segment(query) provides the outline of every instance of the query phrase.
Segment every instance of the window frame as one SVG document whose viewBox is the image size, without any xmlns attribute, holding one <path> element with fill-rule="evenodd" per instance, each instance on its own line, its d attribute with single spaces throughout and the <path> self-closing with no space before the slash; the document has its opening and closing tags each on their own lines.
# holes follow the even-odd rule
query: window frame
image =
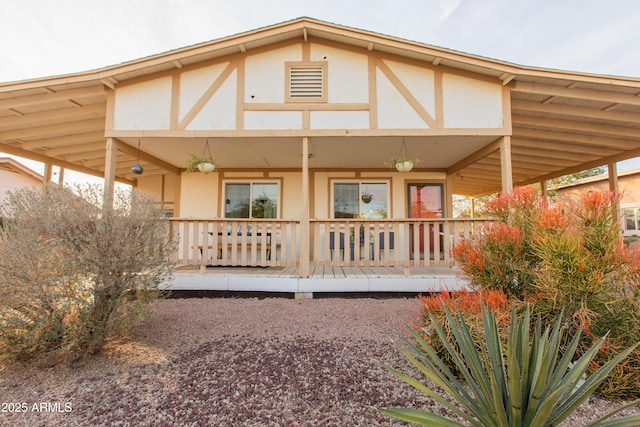
<svg viewBox="0 0 640 427">
<path fill-rule="evenodd" d="M 374 219 L 386 220 L 392 218 L 391 209 L 391 179 L 377 179 L 373 178 L 371 179 L 330 179 L 330 190 L 329 217 L 332 219 L 369 219 L 371 218 L 362 217 L 362 200 L 361 200 L 363 185 L 370 184 L 386 184 L 386 217 L 382 218 L 376 218 Z M 358 201 L 358 216 L 353 218 L 335 218 L 335 184 L 358 184 L 358 192 L 359 196 Z"/>
<path fill-rule="evenodd" d="M 264 219 L 262 218 L 253 218 L 254 184 L 276 184 L 276 194 L 277 198 L 276 203 L 276 214 L 275 218 L 263 218 L 266 219 L 282 219 L 282 186 L 280 180 L 268 179 L 226 179 L 222 181 L 222 198 L 221 215 L 223 219 L 243 220 Z M 249 218 L 239 217 L 228 217 L 227 214 L 226 204 L 227 196 L 227 184 L 244 184 L 249 185 Z"/>
</svg>

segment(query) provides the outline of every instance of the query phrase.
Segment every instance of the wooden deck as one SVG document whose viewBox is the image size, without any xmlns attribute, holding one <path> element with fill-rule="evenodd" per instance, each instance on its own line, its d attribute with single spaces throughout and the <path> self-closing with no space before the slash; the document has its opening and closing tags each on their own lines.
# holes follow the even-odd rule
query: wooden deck
<svg viewBox="0 0 640 427">
<path fill-rule="evenodd" d="M 429 292 L 447 289 L 451 290 L 463 288 L 467 284 L 457 276 L 457 270 L 453 267 L 439 267 L 413 266 L 405 268 L 401 267 L 377 267 L 367 266 L 357 267 L 335 266 L 320 266 L 312 267 L 310 278 L 300 278 L 298 266 L 285 267 L 245 268 L 241 267 L 209 267 L 202 271 L 196 266 L 185 266 L 176 268 L 173 280 L 166 287 L 173 290 L 199 290 L 285 292 L 308 294 L 323 292 Z"/>
</svg>

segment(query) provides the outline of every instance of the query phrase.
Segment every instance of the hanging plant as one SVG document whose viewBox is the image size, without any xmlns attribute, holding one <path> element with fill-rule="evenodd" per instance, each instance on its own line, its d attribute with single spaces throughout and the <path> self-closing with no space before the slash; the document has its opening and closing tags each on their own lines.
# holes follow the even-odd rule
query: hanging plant
<svg viewBox="0 0 640 427">
<path fill-rule="evenodd" d="M 412 159 L 409 154 L 406 144 L 403 137 L 401 151 L 394 153 L 389 162 L 385 163 L 386 166 L 392 169 L 395 169 L 400 172 L 410 172 L 416 164 L 420 163 L 421 160 L 417 158 Z"/>
<path fill-rule="evenodd" d="M 190 158 L 186 166 L 186 172 L 193 172 L 197 170 L 201 172 L 206 174 L 212 172 L 216 169 L 217 165 L 216 161 L 213 157 L 210 151 L 209 145 L 207 140 L 205 144 L 205 147 L 201 156 L 196 155 L 191 153 Z"/>
<path fill-rule="evenodd" d="M 367 204 L 371 202 L 373 200 L 374 196 L 370 193 L 365 190 L 361 195 L 361 198 L 364 203 Z"/>
</svg>

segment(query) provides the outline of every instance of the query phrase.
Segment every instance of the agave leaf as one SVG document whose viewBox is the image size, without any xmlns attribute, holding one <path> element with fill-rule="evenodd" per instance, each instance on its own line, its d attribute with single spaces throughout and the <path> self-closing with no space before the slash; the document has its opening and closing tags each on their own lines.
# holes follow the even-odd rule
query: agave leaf
<svg viewBox="0 0 640 427">
<path fill-rule="evenodd" d="M 426 376 L 451 396 L 462 406 L 467 408 L 470 412 L 481 410 L 471 396 L 460 393 L 458 389 L 451 387 L 446 378 L 429 363 L 426 367 L 414 357 L 410 351 L 402 347 L 398 346 L 403 355 Z M 418 381 L 390 367 L 383 365 L 383 367 L 410 385 L 434 398 L 461 417 L 469 421 L 473 421 L 472 417 L 462 411 L 455 405 L 445 400 L 434 391 L 430 389 Z"/>
<path fill-rule="evenodd" d="M 431 348 L 417 332 L 408 327 L 409 330 L 419 344 L 422 351 L 405 338 L 403 340 L 407 346 L 413 353 L 413 356 L 431 370 L 427 372 L 422 371 L 424 375 L 430 378 L 432 374 L 439 376 L 440 380 L 431 379 L 438 383 L 448 393 L 454 395 L 458 395 L 470 405 L 470 410 L 480 411 L 479 407 L 465 387 L 456 377 L 439 357 L 433 348 Z M 404 350 L 401 347 L 401 352 Z"/>
<path fill-rule="evenodd" d="M 418 390 L 423 392 L 437 401 L 461 417 L 469 421 L 473 421 L 474 419 L 464 412 L 460 410 L 457 406 L 446 400 L 438 393 L 413 378 L 406 375 L 389 366 L 383 364 L 382 366 L 397 377 Z M 432 380 L 437 384 L 440 385 L 436 380 Z M 455 396 L 455 394 L 448 393 L 453 396 Z"/>
<path fill-rule="evenodd" d="M 492 395 L 486 397 L 491 399 L 489 403 L 494 409 L 498 424 L 505 427 L 510 425 L 509 418 L 507 411 L 511 411 L 511 404 L 507 387 L 507 379 L 503 355 L 504 354 L 500 337 L 500 330 L 494 314 L 483 305 L 482 307 L 483 325 L 485 340 L 480 347 L 484 350 L 484 355 L 491 371 L 490 379 Z"/>
<path fill-rule="evenodd" d="M 467 364 L 460 355 L 451 342 L 450 342 L 443 329 L 433 315 L 430 313 L 431 320 L 435 330 L 445 348 L 453 360 L 458 370 L 471 389 L 473 394 L 476 398 L 482 394 L 482 390 L 478 386 L 468 368 Z M 472 397 L 471 397 L 463 386 L 459 393 L 468 396 L 468 401 L 474 402 L 473 406 L 468 408 L 472 413 L 481 415 L 487 412 L 491 408 L 487 408 L 484 401 L 474 401 Z M 449 311 L 445 306 L 445 311 L 448 315 L 448 319 L 451 329 L 457 329 L 457 323 L 453 320 Z M 456 337 L 456 341 L 460 346 L 459 339 Z"/>
<path fill-rule="evenodd" d="M 462 357 L 455 355 L 457 366 L 473 393 L 477 402 L 482 408 L 482 412 L 473 412 L 476 416 L 487 421 L 491 420 L 495 425 L 495 417 L 491 416 L 494 411 L 491 402 L 491 386 L 488 373 L 483 364 L 468 326 L 460 314 L 456 320 L 448 309 L 444 307 L 445 312 L 452 332 L 460 349 Z M 455 351 L 452 345 L 450 350 Z"/>
<path fill-rule="evenodd" d="M 405 421 L 414 423 L 425 426 L 436 427 L 464 427 L 464 424 L 459 423 L 446 418 L 439 415 L 420 410 L 404 408 L 390 408 L 388 409 L 380 409 L 381 412 L 392 417 Z"/>
<path fill-rule="evenodd" d="M 636 344 L 617 355 L 589 376 L 583 384 L 573 392 L 569 398 L 559 407 L 552 421 L 557 424 L 561 422 L 577 409 L 599 386 L 606 378 L 612 370 L 634 350 L 638 344 Z M 589 364 L 599 349 L 605 338 L 604 336 L 586 352 L 576 363 L 571 370 L 572 372 L 574 368 L 578 369 L 579 377 L 587 370 Z"/>
<path fill-rule="evenodd" d="M 616 410 L 612 411 L 601 418 L 595 421 L 587 426 L 585 427 L 607 427 L 612 426 L 620 427 L 625 426 L 632 427 L 640 425 L 640 415 L 636 415 L 613 420 L 608 419 L 616 415 L 622 411 L 629 408 L 640 405 L 640 399 L 637 399 L 619 407 Z"/>
</svg>

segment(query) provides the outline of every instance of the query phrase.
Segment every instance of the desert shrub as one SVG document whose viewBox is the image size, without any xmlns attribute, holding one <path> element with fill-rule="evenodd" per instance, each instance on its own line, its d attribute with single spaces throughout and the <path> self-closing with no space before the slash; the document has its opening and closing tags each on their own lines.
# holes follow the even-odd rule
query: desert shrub
<svg viewBox="0 0 640 427">
<path fill-rule="evenodd" d="M 499 290 L 522 299 L 535 280 L 535 270 L 540 260 L 532 250 L 531 236 L 537 214 L 545 205 L 542 199 L 532 187 L 518 187 L 511 193 L 502 194 L 486 203 L 482 213 L 497 220 L 486 227 L 472 240 L 463 240 L 454 249 L 453 254 L 462 275 L 479 288 Z"/>
<path fill-rule="evenodd" d="M 530 302 L 536 314 L 550 324 L 563 312 L 563 322 L 574 332 L 585 330 L 577 352 L 581 354 L 597 337 L 609 334 L 607 343 L 594 359 L 594 367 L 605 363 L 622 350 L 640 340 L 639 252 L 629 250 L 622 240 L 617 205 L 621 196 L 608 192 L 589 192 L 574 206 L 549 206 L 531 189 L 516 189 L 513 194 L 503 195 L 487 203 L 487 212 L 499 221 L 474 239 L 463 242 L 453 250 L 462 274 L 478 289 L 502 289 L 511 297 Z M 599 393 L 607 397 L 640 396 L 640 351 L 636 351 L 630 358 L 616 367 L 611 376 L 618 384 L 605 380 Z"/>
<path fill-rule="evenodd" d="M 145 313 L 145 305 L 159 296 L 159 285 L 171 275 L 172 266 L 168 260 L 174 246 L 166 222 L 151 200 L 137 193 L 122 191 L 116 192 L 114 207 L 110 209 L 101 207 L 103 197 L 99 186 L 87 186 L 73 190 L 53 185 L 38 189 L 26 189 L 13 193 L 2 209 L 4 218 L 12 218 L 1 232 L 0 245 L 0 355 L 6 357 L 52 359 L 76 358 L 100 351 L 106 339 L 118 331 L 129 328 L 137 318 Z"/>
</svg>

